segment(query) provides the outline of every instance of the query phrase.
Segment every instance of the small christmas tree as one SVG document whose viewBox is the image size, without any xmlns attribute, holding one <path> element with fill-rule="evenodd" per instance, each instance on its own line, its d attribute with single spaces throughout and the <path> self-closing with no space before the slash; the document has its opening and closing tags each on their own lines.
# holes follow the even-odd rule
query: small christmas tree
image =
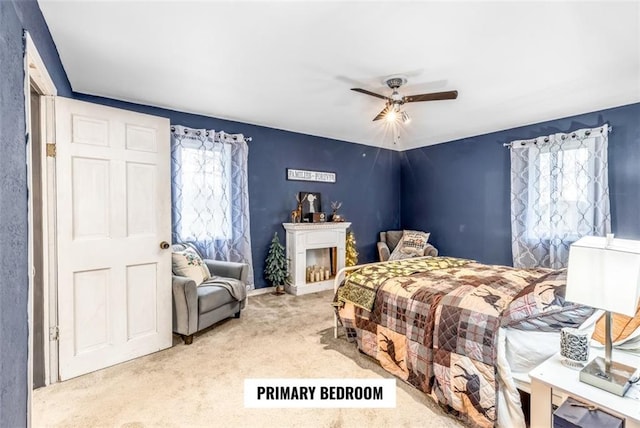
<svg viewBox="0 0 640 428">
<path fill-rule="evenodd" d="M 356 242 L 354 234 L 352 231 L 349 231 L 346 236 L 346 256 L 345 265 L 348 267 L 357 265 L 358 261 L 358 253 L 356 247 Z"/>
<path fill-rule="evenodd" d="M 288 270 L 288 261 L 285 256 L 284 246 L 280 242 L 277 232 L 276 232 L 271 242 L 268 255 L 265 261 L 265 277 L 275 288 L 274 294 L 284 294 L 284 286 L 290 284 L 291 282 L 290 276 Z"/>
</svg>

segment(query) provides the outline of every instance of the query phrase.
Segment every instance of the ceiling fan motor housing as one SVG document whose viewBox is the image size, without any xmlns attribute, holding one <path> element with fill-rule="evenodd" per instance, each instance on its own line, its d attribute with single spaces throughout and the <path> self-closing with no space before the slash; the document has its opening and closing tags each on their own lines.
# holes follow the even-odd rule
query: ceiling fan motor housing
<svg viewBox="0 0 640 428">
<path fill-rule="evenodd" d="M 389 87 L 395 90 L 407 82 L 406 78 L 402 76 L 394 76 L 387 78 L 385 82 Z"/>
</svg>

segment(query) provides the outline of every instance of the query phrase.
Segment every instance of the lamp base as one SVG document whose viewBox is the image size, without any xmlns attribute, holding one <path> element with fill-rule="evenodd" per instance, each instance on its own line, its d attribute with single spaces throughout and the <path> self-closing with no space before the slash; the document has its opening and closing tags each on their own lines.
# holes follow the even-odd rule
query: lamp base
<svg viewBox="0 0 640 428">
<path fill-rule="evenodd" d="M 619 396 L 624 396 L 631 384 L 629 381 L 635 372 L 635 368 L 616 362 L 611 362 L 610 370 L 607 373 L 605 361 L 602 357 L 597 357 L 588 364 L 580 373 L 580 381 L 591 385 Z"/>
</svg>

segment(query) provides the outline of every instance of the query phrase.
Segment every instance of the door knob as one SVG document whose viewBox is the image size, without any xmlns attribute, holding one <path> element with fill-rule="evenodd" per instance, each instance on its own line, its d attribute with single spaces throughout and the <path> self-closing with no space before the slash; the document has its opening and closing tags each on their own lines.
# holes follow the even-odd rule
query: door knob
<svg viewBox="0 0 640 428">
<path fill-rule="evenodd" d="M 168 249 L 170 246 L 171 245 L 167 242 L 166 241 L 162 241 L 160 244 L 160 248 L 163 249 Z"/>
</svg>

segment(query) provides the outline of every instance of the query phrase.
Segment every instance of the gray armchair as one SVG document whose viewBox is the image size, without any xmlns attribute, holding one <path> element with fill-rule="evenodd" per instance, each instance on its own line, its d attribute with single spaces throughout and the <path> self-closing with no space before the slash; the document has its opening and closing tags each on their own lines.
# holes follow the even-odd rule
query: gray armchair
<svg viewBox="0 0 640 428">
<path fill-rule="evenodd" d="M 195 333 L 231 316 L 238 318 L 246 303 L 246 283 L 248 272 L 248 264 L 204 259 L 212 278 L 197 286 L 192 279 L 174 274 L 172 278 L 173 310 L 173 331 L 183 337 L 185 344 L 191 344 Z M 172 247 L 173 251 L 182 251 L 188 246 L 198 252 L 194 246 L 187 244 L 174 244 Z"/>
<path fill-rule="evenodd" d="M 398 230 L 396 231 L 392 231 L 380 232 L 380 240 L 377 244 L 377 247 L 380 261 L 387 261 L 390 255 L 396 247 L 402 238 L 403 234 L 403 230 Z M 424 256 L 438 256 L 438 250 L 431 244 L 428 243 L 424 251 Z"/>
</svg>

